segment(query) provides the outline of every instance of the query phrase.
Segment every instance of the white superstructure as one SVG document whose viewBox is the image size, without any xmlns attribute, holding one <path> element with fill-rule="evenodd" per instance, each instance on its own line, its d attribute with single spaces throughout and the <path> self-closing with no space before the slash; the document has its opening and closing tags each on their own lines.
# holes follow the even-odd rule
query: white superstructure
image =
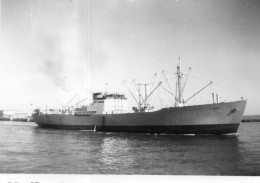
<svg viewBox="0 0 260 183">
<path fill-rule="evenodd" d="M 126 99 L 125 95 L 116 93 L 112 94 L 106 94 L 102 95 L 102 93 L 94 93 L 93 96 L 93 103 L 88 106 L 83 107 L 79 108 L 78 107 L 75 111 L 76 114 L 113 114 L 126 113 L 128 109 L 127 102 L 127 97 Z"/>
</svg>

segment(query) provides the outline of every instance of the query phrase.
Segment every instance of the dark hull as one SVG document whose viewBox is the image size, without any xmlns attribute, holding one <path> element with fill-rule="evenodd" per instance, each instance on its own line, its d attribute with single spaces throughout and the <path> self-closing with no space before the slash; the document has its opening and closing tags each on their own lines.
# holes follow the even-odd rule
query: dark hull
<svg viewBox="0 0 260 183">
<path fill-rule="evenodd" d="M 142 133 L 154 133 L 177 134 L 225 134 L 236 133 L 237 131 L 245 109 L 246 101 L 238 101 L 236 102 L 192 106 L 173 108 L 165 108 L 155 112 L 139 113 L 115 114 L 86 115 L 76 116 L 72 115 L 50 114 L 46 114 L 34 116 L 34 120 L 40 127 L 49 128 L 69 129 L 78 130 L 89 130 L 105 132 L 119 132 Z"/>
<path fill-rule="evenodd" d="M 107 132 L 118 132 L 139 133 L 149 133 L 170 134 L 216 134 L 214 135 L 223 134 L 229 134 L 236 133 L 239 126 L 239 122 L 238 124 L 229 124 L 207 125 L 189 125 L 167 126 L 126 126 L 112 126 L 100 127 L 79 125 L 75 126 L 63 125 L 53 125 L 43 124 L 38 126 L 45 128 L 59 129 L 80 130 L 90 130 L 94 131 L 96 127 L 96 131 Z"/>
</svg>

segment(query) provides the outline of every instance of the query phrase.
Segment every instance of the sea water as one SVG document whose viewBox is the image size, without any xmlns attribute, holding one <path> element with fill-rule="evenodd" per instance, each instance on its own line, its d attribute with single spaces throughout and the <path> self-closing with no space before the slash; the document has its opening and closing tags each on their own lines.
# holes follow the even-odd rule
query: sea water
<svg viewBox="0 0 260 183">
<path fill-rule="evenodd" d="M 219 135 L 221 136 L 207 135 L 200 136 L 194 135 L 175 135 L 153 134 L 113 133 L 104 133 L 88 131 L 56 130 L 39 128 L 36 124 L 28 122 L 8 122 L 0 121 L 0 173 L 9 173 L 48 174 L 117 174 L 166 175 L 260 175 L 260 123 L 242 123 L 237 136 L 233 135 Z"/>
</svg>

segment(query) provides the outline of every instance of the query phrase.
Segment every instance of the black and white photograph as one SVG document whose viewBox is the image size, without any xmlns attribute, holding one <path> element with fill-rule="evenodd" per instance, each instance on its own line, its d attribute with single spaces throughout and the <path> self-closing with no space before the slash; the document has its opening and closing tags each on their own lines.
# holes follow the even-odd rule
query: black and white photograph
<svg viewBox="0 0 260 183">
<path fill-rule="evenodd" d="M 260 0 L 0 0 L 0 67 L 0 183 L 19 183 L 120 182 L 172 182 L 173 180 L 183 182 L 216 182 L 231 181 L 239 183 L 260 181 Z"/>
</svg>

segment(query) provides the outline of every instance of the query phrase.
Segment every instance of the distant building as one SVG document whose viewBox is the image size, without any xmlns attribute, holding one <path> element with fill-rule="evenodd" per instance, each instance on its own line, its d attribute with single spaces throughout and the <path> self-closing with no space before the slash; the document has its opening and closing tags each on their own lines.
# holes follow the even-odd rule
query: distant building
<svg viewBox="0 0 260 183">
<path fill-rule="evenodd" d="M 29 114 L 26 112 L 15 110 L 0 110 L 0 121 L 1 119 L 4 120 L 19 121 L 29 121 L 31 118 L 31 114 Z"/>
</svg>

